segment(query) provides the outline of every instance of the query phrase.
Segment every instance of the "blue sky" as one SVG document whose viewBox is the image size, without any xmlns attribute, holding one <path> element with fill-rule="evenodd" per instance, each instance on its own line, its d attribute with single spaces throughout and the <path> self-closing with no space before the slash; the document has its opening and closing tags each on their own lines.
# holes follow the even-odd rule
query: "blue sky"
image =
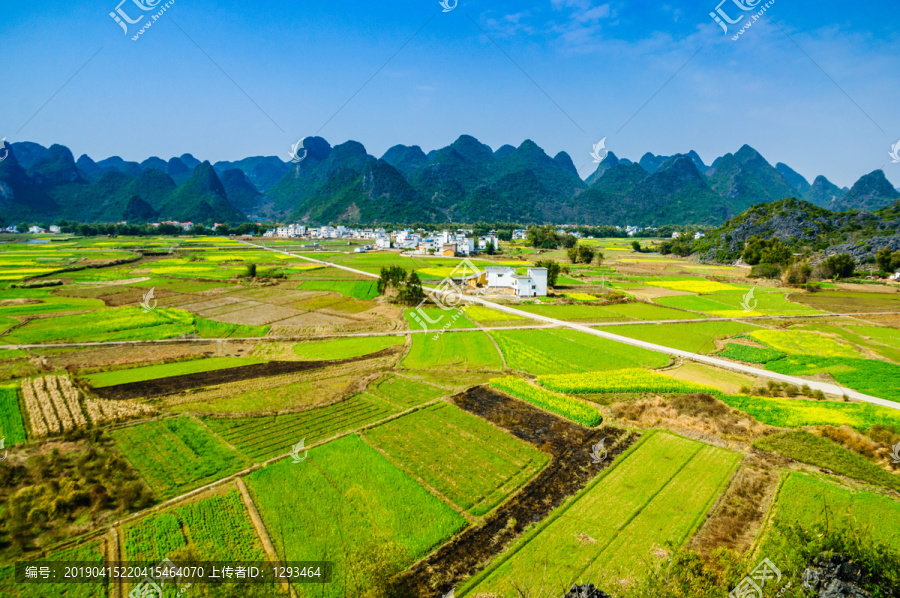
<svg viewBox="0 0 900 598">
<path fill-rule="evenodd" d="M 348 0 L 273 2 L 177 0 L 136 42 L 130 38 L 149 17 L 125 34 L 109 15 L 119 0 L 72 0 L 38 3 L 4 2 L 0 10 L 0 38 L 5 57 L 0 63 L 0 136 L 11 142 L 61 143 L 98 160 L 115 154 L 137 162 L 154 155 L 166 158 L 188 152 L 203 160 L 232 160 L 254 155 L 288 155 L 292 142 L 317 133 L 335 144 L 354 138 L 377 157 L 395 143 L 420 145 L 425 151 L 445 146 L 466 132 L 495 148 L 532 139 L 552 155 L 567 150 L 585 177 L 593 168 L 589 151 L 601 137 L 618 156 L 638 159 L 645 151 L 666 155 L 695 149 L 707 163 L 747 142 L 773 163 L 784 161 L 810 179 L 821 173 L 843 186 L 880 167 L 900 187 L 900 164 L 892 164 L 888 152 L 900 137 L 900 9 L 895 0 L 860 2 L 778 0 L 735 42 L 709 17 L 719 0 L 603 2 L 595 0 L 500 1 L 459 0 L 457 8 L 444 14 L 437 0 L 363 2 Z M 144 13 L 133 2 L 154 3 L 158 0 L 128 0 L 120 6 L 133 19 Z M 745 13 L 729 0 L 721 8 L 733 18 Z"/>
</svg>

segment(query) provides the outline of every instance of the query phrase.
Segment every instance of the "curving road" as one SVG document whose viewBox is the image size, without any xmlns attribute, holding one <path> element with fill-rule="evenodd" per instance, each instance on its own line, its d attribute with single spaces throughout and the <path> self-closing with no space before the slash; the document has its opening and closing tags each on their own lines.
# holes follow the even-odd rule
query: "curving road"
<svg viewBox="0 0 900 598">
<path fill-rule="evenodd" d="M 564 327 L 617 342 L 737 372 L 793 384 L 798 386 L 807 385 L 814 390 L 819 390 L 830 395 L 843 396 L 893 409 L 900 410 L 900 404 L 852 390 L 835 384 L 811 380 L 777 373 L 756 367 L 709 356 L 689 352 L 614 334 L 579 324 L 539 315 L 489 301 L 479 297 L 463 295 L 462 299 L 467 302 L 480 304 L 493 309 L 560 327 Z M 379 278 L 378 275 L 351 268 L 264 246 L 242 241 L 248 245 L 344 270 L 368 277 Z M 443 296 L 456 294 L 449 291 L 437 290 L 425 287 L 433 293 Z"/>
</svg>

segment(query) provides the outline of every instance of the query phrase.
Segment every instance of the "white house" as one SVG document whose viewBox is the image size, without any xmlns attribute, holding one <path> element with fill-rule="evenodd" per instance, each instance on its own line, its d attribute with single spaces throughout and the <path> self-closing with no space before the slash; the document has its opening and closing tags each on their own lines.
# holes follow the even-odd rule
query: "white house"
<svg viewBox="0 0 900 598">
<path fill-rule="evenodd" d="M 528 268 L 526 275 L 517 275 L 514 268 L 508 267 L 485 267 L 488 288 L 505 288 L 512 289 L 515 295 L 519 297 L 540 297 L 547 296 L 547 268 Z"/>
<path fill-rule="evenodd" d="M 391 249 L 391 238 L 385 235 L 381 235 L 376 238 L 376 246 L 381 249 Z"/>
<path fill-rule="evenodd" d="M 705 237 L 705 234 L 701 232 L 696 232 L 694 236 L 694 239 L 697 240 L 701 238 Z"/>
<path fill-rule="evenodd" d="M 523 240 L 527 238 L 527 231 L 523 229 L 518 229 L 513 231 L 512 236 L 512 240 Z"/>
<path fill-rule="evenodd" d="M 677 239 L 681 237 L 681 232 L 676 232 L 673 232 L 671 238 L 673 239 Z"/>
<path fill-rule="evenodd" d="M 45 229 L 42 228 L 38 226 L 31 226 L 27 231 L 31 234 L 41 234 L 45 232 Z"/>
<path fill-rule="evenodd" d="M 51 225 L 49 228 L 49 232 L 53 234 L 59 234 L 61 233 L 61 229 L 59 226 L 55 225 Z"/>
</svg>

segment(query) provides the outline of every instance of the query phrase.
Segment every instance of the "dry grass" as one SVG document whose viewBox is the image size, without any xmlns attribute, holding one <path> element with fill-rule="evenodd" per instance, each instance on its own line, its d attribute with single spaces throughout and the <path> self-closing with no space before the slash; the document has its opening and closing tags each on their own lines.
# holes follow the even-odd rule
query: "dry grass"
<svg viewBox="0 0 900 598">
<path fill-rule="evenodd" d="M 37 438 L 42 438 L 48 436 L 49 432 L 48 427 L 44 419 L 42 411 L 32 384 L 29 380 L 25 380 L 22 384 L 22 390 L 33 436 Z"/>
<path fill-rule="evenodd" d="M 900 442 L 900 434 L 884 428 L 866 430 L 866 435 L 846 425 L 840 427 L 828 426 L 822 427 L 816 433 L 882 466 L 889 471 L 893 471 L 895 467 L 893 463 L 892 450 L 893 445 Z"/>
<path fill-rule="evenodd" d="M 122 421 L 155 414 L 156 410 L 151 406 L 133 400 L 117 401 L 113 401 L 101 399 L 87 399 L 85 403 L 88 413 L 94 425 L 99 425 L 107 423 Z"/>
<path fill-rule="evenodd" d="M 80 394 L 68 378 L 59 376 L 47 376 L 23 381 L 22 388 L 33 436 L 39 438 L 88 426 L 80 405 Z"/>
<path fill-rule="evenodd" d="M 616 403 L 609 408 L 614 418 L 624 423 L 644 428 L 670 428 L 707 437 L 716 437 L 744 442 L 748 442 L 765 431 L 766 427 L 739 411 L 706 394 L 692 394 L 669 398 L 658 398 L 638 402 Z"/>
<path fill-rule="evenodd" d="M 703 555 L 708 555 L 717 548 L 726 548 L 744 552 L 750 548 L 775 495 L 780 478 L 779 469 L 779 458 L 773 455 L 756 453 L 747 456 L 732 480 L 727 490 L 714 508 L 706 522 L 691 541 L 690 547 Z"/>
</svg>

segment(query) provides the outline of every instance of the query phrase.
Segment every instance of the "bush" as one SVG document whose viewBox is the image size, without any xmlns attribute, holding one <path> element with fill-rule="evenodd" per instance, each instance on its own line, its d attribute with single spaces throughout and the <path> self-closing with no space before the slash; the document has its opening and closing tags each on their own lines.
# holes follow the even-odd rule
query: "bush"
<svg viewBox="0 0 900 598">
<path fill-rule="evenodd" d="M 762 264 L 753 265 L 749 274 L 748 277 L 753 278 L 769 278 L 773 279 L 781 277 L 782 270 L 781 267 L 775 264 L 766 263 Z"/>
<path fill-rule="evenodd" d="M 821 270 L 825 278 L 845 278 L 852 277 L 854 273 L 856 264 L 852 256 L 848 254 L 838 254 L 827 258 L 821 265 Z"/>
<path fill-rule="evenodd" d="M 805 285 L 812 273 L 812 268 L 805 262 L 794 264 L 788 268 L 783 277 L 783 283 L 790 286 L 799 287 Z"/>
</svg>

